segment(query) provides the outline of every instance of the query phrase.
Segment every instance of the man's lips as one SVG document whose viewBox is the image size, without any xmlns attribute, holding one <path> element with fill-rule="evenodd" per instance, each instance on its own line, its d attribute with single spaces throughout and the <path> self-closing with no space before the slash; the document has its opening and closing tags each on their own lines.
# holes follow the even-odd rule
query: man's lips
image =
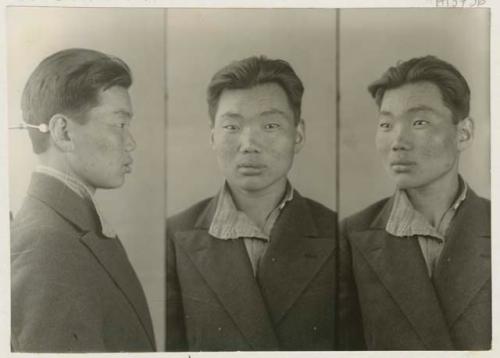
<svg viewBox="0 0 500 358">
<path fill-rule="evenodd" d="M 395 161 L 391 161 L 390 163 L 391 167 L 393 165 L 415 165 L 416 163 L 417 162 L 406 160 L 393 160 Z"/>
<path fill-rule="evenodd" d="M 258 163 L 249 162 L 245 163 L 241 163 L 236 166 L 239 168 L 249 168 L 258 169 L 262 169 L 266 166 L 265 165 Z"/>
<path fill-rule="evenodd" d="M 245 163 L 241 163 L 237 164 L 237 169 L 241 174 L 246 175 L 257 175 L 261 173 L 266 167 L 265 165 L 259 163 L 251 162 L 243 162 Z"/>
<path fill-rule="evenodd" d="M 408 160 L 395 160 L 390 162 L 390 167 L 396 172 L 404 172 L 408 171 L 414 166 L 418 163 Z"/>
<path fill-rule="evenodd" d="M 129 173 L 133 170 L 132 169 L 133 160 L 131 159 L 125 162 L 123 166 L 126 172 Z"/>
</svg>

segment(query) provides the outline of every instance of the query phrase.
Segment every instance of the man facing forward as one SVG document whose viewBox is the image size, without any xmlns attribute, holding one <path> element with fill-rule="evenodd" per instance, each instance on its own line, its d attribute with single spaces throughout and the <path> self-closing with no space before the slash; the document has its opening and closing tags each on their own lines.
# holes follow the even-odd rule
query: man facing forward
<svg viewBox="0 0 500 358">
<path fill-rule="evenodd" d="M 203 201 L 167 220 L 167 350 L 201 351 L 272 350 L 330 350 L 334 348 L 334 240 L 336 229 L 336 214 L 322 205 L 300 195 L 286 179 L 295 155 L 304 146 L 304 124 L 300 116 L 303 87 L 301 81 L 287 62 L 259 57 L 252 57 L 230 64 L 214 75 L 208 89 L 208 100 L 211 123 L 210 139 L 226 183 L 215 197 Z"/>
<path fill-rule="evenodd" d="M 116 234 L 106 221 L 93 199 L 95 190 L 121 187 L 132 166 L 131 152 L 136 146 L 129 127 L 133 114 L 128 89 L 133 81 L 127 65 L 119 59 L 96 51 L 83 49 L 69 49 L 55 53 L 41 62 L 30 77 L 23 93 L 22 102 L 23 117 L 40 164 L 33 174 L 26 198 L 11 227 L 12 319 L 11 343 L 13 351 L 48 352 L 137 351 L 154 351 L 155 344 L 149 311 L 142 287 Z"/>
<path fill-rule="evenodd" d="M 491 345 L 491 319 L 490 202 L 477 196 L 460 175 L 458 170 L 460 153 L 469 147 L 473 138 L 473 123 L 469 115 L 470 90 L 465 79 L 455 67 L 433 56 L 410 59 L 388 69 L 380 79 L 368 87 L 379 108 L 376 144 L 385 168 L 396 184 L 396 191 L 392 197 L 378 202 L 342 222 L 340 242 L 339 313 L 340 325 L 346 329 L 338 331 L 341 344 L 363 346 L 363 336 L 367 349 L 374 350 L 459 350 L 489 349 Z M 360 322 L 362 316 L 363 333 Z"/>
</svg>

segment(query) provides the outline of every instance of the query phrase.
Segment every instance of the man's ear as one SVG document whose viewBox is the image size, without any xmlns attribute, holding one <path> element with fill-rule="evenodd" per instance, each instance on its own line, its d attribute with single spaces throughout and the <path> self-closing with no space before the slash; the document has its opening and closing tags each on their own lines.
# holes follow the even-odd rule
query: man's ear
<svg viewBox="0 0 500 358">
<path fill-rule="evenodd" d="M 468 148 L 472 144 L 474 136 L 474 123 L 471 117 L 467 117 L 460 121 L 457 125 L 457 147 L 460 152 Z"/>
<path fill-rule="evenodd" d="M 295 148 L 294 150 L 296 154 L 297 153 L 303 148 L 305 141 L 305 123 L 303 119 L 300 119 L 300 120 L 296 127 Z"/>
<path fill-rule="evenodd" d="M 61 114 L 54 114 L 50 119 L 48 124 L 49 130 L 53 144 L 63 152 L 71 152 L 74 148 L 74 144 L 71 137 L 68 124 L 69 120 L 65 115 Z"/>
</svg>

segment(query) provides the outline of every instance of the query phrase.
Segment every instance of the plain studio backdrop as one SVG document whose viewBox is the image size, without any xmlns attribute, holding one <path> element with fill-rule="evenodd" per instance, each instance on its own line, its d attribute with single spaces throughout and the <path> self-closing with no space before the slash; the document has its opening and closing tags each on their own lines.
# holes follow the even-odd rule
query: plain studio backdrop
<svg viewBox="0 0 500 358">
<path fill-rule="evenodd" d="M 108 221 L 113 225 L 121 240 L 144 288 L 152 317 L 159 349 L 164 346 L 164 186 L 164 129 L 165 125 L 164 104 L 164 41 L 164 10 L 123 9 L 18 8 L 9 8 L 7 12 L 8 40 L 7 44 L 8 88 L 8 105 L 9 125 L 17 125 L 22 119 L 20 104 L 21 94 L 28 77 L 42 59 L 53 53 L 66 48 L 89 48 L 120 57 L 131 67 L 134 82 L 130 91 L 134 113 L 131 128 L 137 147 L 132 154 L 134 160 L 132 173 L 127 175 L 125 185 L 117 190 L 97 190 L 96 199 L 102 207 Z M 10 209 L 15 215 L 25 195 L 36 159 L 26 130 L 10 130 L 9 135 Z"/>
</svg>

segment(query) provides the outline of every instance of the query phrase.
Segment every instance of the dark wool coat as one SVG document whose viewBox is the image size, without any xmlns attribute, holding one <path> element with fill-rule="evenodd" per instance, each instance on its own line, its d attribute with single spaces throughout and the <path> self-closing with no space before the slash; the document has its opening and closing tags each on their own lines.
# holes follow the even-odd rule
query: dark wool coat
<svg viewBox="0 0 500 358">
<path fill-rule="evenodd" d="M 320 204 L 300 196 L 298 192 L 294 192 L 294 199 L 286 205 L 272 230 L 270 243 L 256 279 L 242 239 L 222 240 L 210 236 L 208 232 L 217 204 L 217 197 L 203 201 L 167 221 L 167 351 L 223 351 L 252 350 L 261 351 L 284 350 L 334 350 L 335 259 L 336 214 Z"/>
<path fill-rule="evenodd" d="M 339 344 L 346 346 L 356 345 L 371 350 L 485 350 L 491 348 L 491 273 L 490 202 L 477 196 L 470 188 L 466 198 L 459 208 L 447 232 L 445 245 L 432 279 L 428 275 L 425 262 L 417 239 L 395 237 L 384 231 L 392 208 L 392 198 L 383 200 L 348 218 L 341 223 L 339 243 L 339 328 Z M 363 336 L 364 330 L 364 342 L 358 338 Z"/>
<path fill-rule="evenodd" d="M 36 352 L 73 352 L 154 351 L 155 345 L 150 315 L 143 290 L 119 240 L 102 237 L 98 216 L 91 202 L 80 197 L 60 181 L 44 174 L 34 173 L 26 198 L 12 225 L 11 232 L 11 343 L 13 351 Z"/>
</svg>

